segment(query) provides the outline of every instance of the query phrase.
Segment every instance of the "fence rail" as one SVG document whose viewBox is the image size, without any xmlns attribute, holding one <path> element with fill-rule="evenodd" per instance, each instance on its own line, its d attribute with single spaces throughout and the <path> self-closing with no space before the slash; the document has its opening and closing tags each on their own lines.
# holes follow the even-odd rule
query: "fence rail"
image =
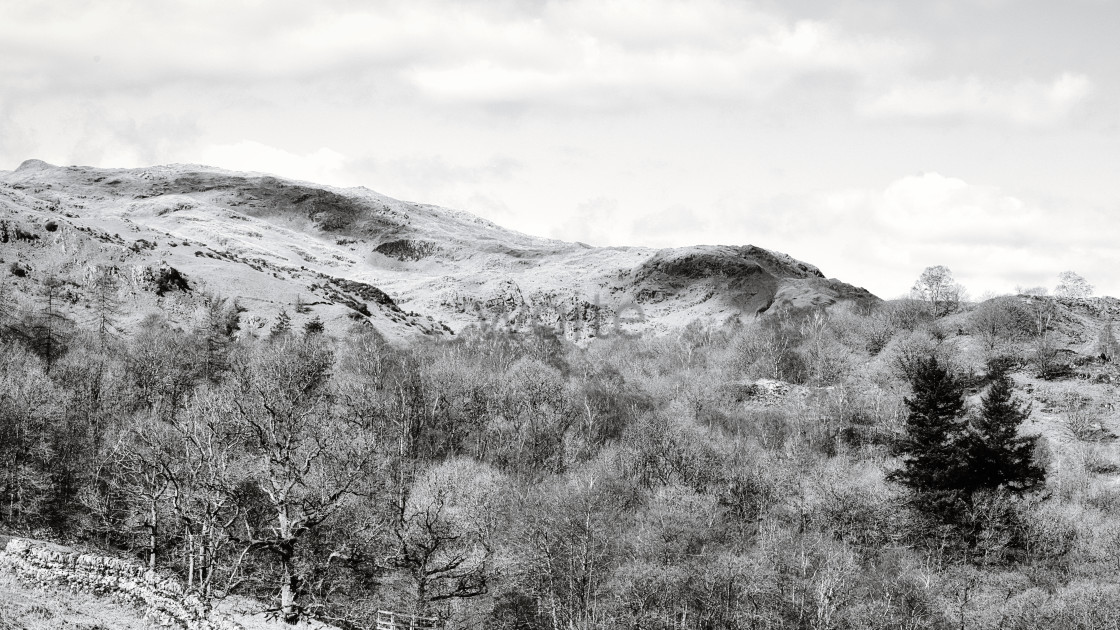
<svg viewBox="0 0 1120 630">
<path fill-rule="evenodd" d="M 438 630 L 443 626 L 438 618 L 420 616 L 389 611 L 378 610 L 376 628 L 378 630 Z"/>
</svg>

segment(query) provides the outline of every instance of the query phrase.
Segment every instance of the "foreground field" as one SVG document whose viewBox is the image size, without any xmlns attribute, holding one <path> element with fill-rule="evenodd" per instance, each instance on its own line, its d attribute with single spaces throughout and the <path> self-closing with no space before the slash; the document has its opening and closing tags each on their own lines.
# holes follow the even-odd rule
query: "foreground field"
<svg viewBox="0 0 1120 630">
<path fill-rule="evenodd" d="M 85 630 L 139 630 L 149 628 L 141 613 L 128 607 L 92 595 L 71 593 L 59 590 L 44 590 L 27 588 L 19 583 L 13 576 L 0 572 L 0 630 L 57 630 L 62 629 Z"/>
</svg>

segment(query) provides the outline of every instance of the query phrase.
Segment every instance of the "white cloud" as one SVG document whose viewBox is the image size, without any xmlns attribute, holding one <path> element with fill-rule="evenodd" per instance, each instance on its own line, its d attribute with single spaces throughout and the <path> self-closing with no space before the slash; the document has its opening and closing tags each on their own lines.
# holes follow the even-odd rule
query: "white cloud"
<svg viewBox="0 0 1120 630">
<path fill-rule="evenodd" d="M 868 288 L 886 298 L 903 294 L 924 267 L 943 263 L 951 268 L 959 280 L 977 295 L 986 291 L 1009 291 L 1015 286 L 1045 284 L 1060 271 L 1071 267 L 1114 294 L 1120 293 L 1120 284 L 1113 271 L 1120 262 L 1112 239 L 1120 220 L 1087 207 L 1054 208 L 1010 194 L 998 187 L 977 185 L 933 172 L 897 179 L 880 190 L 848 190 L 817 195 L 803 201 L 800 225 L 785 225 L 779 238 L 789 241 L 792 227 L 793 239 L 819 254 L 808 260 L 825 268 L 825 272 L 853 283 L 868 282 Z"/>
<path fill-rule="evenodd" d="M 499 22 L 486 25 L 494 42 L 516 41 L 509 33 L 534 32 L 533 54 L 527 56 L 517 47 L 494 46 L 488 53 L 459 59 L 436 59 L 416 64 L 404 75 L 424 93 L 445 101 L 605 106 L 632 105 L 651 98 L 671 100 L 754 99 L 770 96 L 799 77 L 816 72 L 833 72 L 856 76 L 891 74 L 919 53 L 916 46 L 885 38 L 855 37 L 823 22 L 807 20 L 792 22 L 749 10 L 746 6 L 719 2 L 680 2 L 661 0 L 636 7 L 630 2 L 588 2 L 550 3 L 543 17 L 529 22 Z"/>
<path fill-rule="evenodd" d="M 434 103 L 623 110 L 663 101 L 716 104 L 754 102 L 775 97 L 794 84 L 803 89 L 822 74 L 843 77 L 866 96 L 855 105 L 867 117 L 937 118 L 976 117 L 1034 124 L 1058 121 L 1089 94 L 1093 86 L 1087 75 L 1070 72 L 1045 82 L 1032 77 L 1005 83 L 981 76 L 918 79 L 910 76 L 917 62 L 928 60 L 935 50 L 916 36 L 859 33 L 822 19 L 796 19 L 734 0 L 548 0 L 532 3 L 452 2 L 421 0 L 405 3 L 302 2 L 295 0 L 237 3 L 214 0 L 171 4 L 125 0 L 65 6 L 43 2 L 0 3 L 0 82 L 9 94 L 63 94 L 148 93 L 174 86 L 199 87 L 212 98 L 219 89 L 250 93 L 265 102 L 344 95 L 359 102 L 387 93 Z"/>
<path fill-rule="evenodd" d="M 598 246 L 614 244 L 621 222 L 625 219 L 620 212 L 618 199 L 603 197 L 598 197 L 581 202 L 574 212 L 569 213 L 563 221 L 553 225 L 549 237 L 570 241 L 576 241 Z"/>
<path fill-rule="evenodd" d="M 925 81 L 911 80 L 892 87 L 885 92 L 864 102 L 860 109 L 863 114 L 874 117 L 949 118 L 957 117 L 1007 121 L 1020 124 L 1044 124 L 1056 122 L 1064 118 L 1091 93 L 1094 84 L 1083 74 L 1065 73 L 1047 83 L 1031 79 L 1010 83 L 987 81 L 974 76 Z"/>
<path fill-rule="evenodd" d="M 251 140 L 243 140 L 235 143 L 214 145 L 203 148 L 199 154 L 205 164 L 233 170 L 267 173 L 295 179 L 341 186 L 356 185 L 345 176 L 346 156 L 326 147 L 304 154 L 299 154 Z"/>
<path fill-rule="evenodd" d="M 355 85 L 410 87 L 440 101 L 488 103 L 611 105 L 657 96 L 679 99 L 752 98 L 769 95 L 805 73 L 825 71 L 865 76 L 895 69 L 916 55 L 916 45 L 881 37 L 859 37 L 817 20 L 793 21 L 728 0 L 567 0 L 528 5 L 416 1 L 400 5 L 282 2 L 235 4 L 212 2 L 173 4 L 141 2 L 91 3 L 61 9 L 36 2 L 0 5 L 0 81 L 13 92 L 148 90 L 179 83 L 240 85 L 309 80 L 341 91 Z"/>
</svg>

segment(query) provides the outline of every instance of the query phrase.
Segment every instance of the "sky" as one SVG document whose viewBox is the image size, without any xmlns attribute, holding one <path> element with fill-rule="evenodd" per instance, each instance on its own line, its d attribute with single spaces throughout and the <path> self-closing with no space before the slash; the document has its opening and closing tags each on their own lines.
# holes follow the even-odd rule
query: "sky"
<svg viewBox="0 0 1120 630">
<path fill-rule="evenodd" d="M 0 5 L 0 169 L 14 169 L 25 159 L 106 167 L 197 163 L 343 186 L 364 186 L 395 198 L 464 209 L 521 232 L 600 245 L 756 244 L 817 265 L 824 273 L 890 298 L 905 294 L 925 267 L 945 264 L 974 299 L 1032 286 L 1054 287 L 1062 270 L 1080 273 L 1102 294 L 1120 296 L 1120 52 L 1114 40 L 1120 5 L 1113 0 L 893 0 L 561 0 L 255 1 L 1 0 Z"/>
</svg>

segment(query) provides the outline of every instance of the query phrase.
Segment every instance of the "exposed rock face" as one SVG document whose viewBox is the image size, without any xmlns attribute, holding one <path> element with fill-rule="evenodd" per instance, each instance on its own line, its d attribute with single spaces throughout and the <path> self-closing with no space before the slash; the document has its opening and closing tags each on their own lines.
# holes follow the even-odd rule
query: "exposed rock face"
<svg viewBox="0 0 1120 630">
<path fill-rule="evenodd" d="M 26 282 L 42 281 L 35 272 L 47 261 L 54 273 L 86 278 L 88 269 L 144 269 L 131 283 L 154 300 L 186 300 L 198 289 L 241 298 L 247 320 L 271 322 L 282 309 L 299 317 L 321 317 L 336 334 L 357 322 L 371 325 L 390 338 L 447 334 L 473 324 L 511 329 L 541 325 L 553 327 L 576 339 L 602 335 L 605 328 L 630 332 L 669 330 L 695 319 L 719 321 L 764 312 L 778 306 L 826 306 L 840 300 L 876 299 L 864 290 L 827 278 L 814 266 L 757 246 L 701 246 L 667 249 L 613 247 L 599 248 L 524 235 L 460 211 L 398 201 L 361 188 L 343 189 L 191 165 L 176 165 L 134 169 L 61 168 L 31 159 L 14 172 L 0 172 L 0 240 L 6 238 L 16 261 L 32 270 Z"/>
</svg>

